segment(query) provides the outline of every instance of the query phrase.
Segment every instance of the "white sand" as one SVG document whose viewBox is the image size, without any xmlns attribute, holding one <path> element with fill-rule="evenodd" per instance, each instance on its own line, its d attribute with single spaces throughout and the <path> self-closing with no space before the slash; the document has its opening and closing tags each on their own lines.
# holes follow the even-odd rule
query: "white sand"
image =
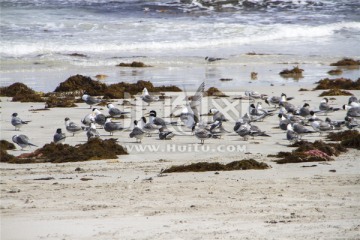
<svg viewBox="0 0 360 240">
<path fill-rule="evenodd" d="M 360 164 L 357 150 L 351 150 L 330 162 L 277 165 L 266 155 L 289 150 L 286 146 L 285 133 L 276 127 L 278 122 L 277 115 L 255 124 L 267 132 L 272 138 L 259 137 L 245 142 L 236 134 L 230 133 L 221 140 L 213 139 L 206 141 L 205 146 L 215 150 L 219 144 L 225 146 L 246 145 L 246 152 L 193 151 L 181 152 L 167 151 L 169 144 L 192 146 L 199 146 L 199 140 L 187 133 L 183 136 L 176 136 L 172 141 L 159 141 L 156 134 L 143 140 L 142 146 L 154 145 L 165 151 L 152 152 L 148 149 L 143 152 L 132 152 L 128 155 L 112 160 L 81 162 L 58 164 L 26 164 L 20 165 L 1 163 L 1 239 L 360 239 Z M 44 107 L 42 103 L 10 103 L 7 98 L 1 98 L 1 139 L 11 140 L 11 136 L 16 133 L 10 123 L 11 113 L 18 112 L 21 119 L 33 121 L 19 131 L 29 136 L 32 142 L 40 146 L 51 141 L 56 129 L 60 127 L 64 130 L 64 118 L 68 117 L 78 123 L 90 110 L 84 103 L 75 108 L 33 112 L 27 110 Z M 270 164 L 272 169 L 224 172 L 180 173 L 157 176 L 161 169 L 174 165 L 203 161 L 226 163 L 250 158 Z M 312 108 L 317 108 L 321 98 L 317 97 L 320 92 L 298 92 L 298 87 L 261 87 L 258 91 L 271 95 L 278 95 L 285 91 L 290 96 L 298 96 L 292 102 L 300 107 L 306 99 Z M 126 131 L 114 135 L 122 145 L 138 146 Z M 86 142 L 86 137 L 84 133 L 72 137 L 68 136 L 65 142 L 73 145 Z M 332 104 L 339 106 L 347 102 L 348 97 L 336 97 Z M 328 115 L 333 119 L 342 119 L 346 112 L 341 111 Z M 156 109 L 162 118 L 161 102 L 144 110 Z M 311 142 L 320 138 L 318 134 L 304 137 Z M 34 148 L 22 152 L 18 149 L 8 153 L 17 155 L 34 150 Z M 232 132 L 233 122 L 227 122 L 224 127 Z M 54 180 L 43 181 L 33 179 L 53 176 Z M 101 128 L 102 138 L 110 137 Z M 74 171 L 77 167 L 83 168 L 82 172 Z M 80 181 L 84 177 L 93 179 L 88 181 Z M 310 89 L 314 86 L 303 86 Z M 358 96 L 360 91 L 354 91 Z"/>
</svg>

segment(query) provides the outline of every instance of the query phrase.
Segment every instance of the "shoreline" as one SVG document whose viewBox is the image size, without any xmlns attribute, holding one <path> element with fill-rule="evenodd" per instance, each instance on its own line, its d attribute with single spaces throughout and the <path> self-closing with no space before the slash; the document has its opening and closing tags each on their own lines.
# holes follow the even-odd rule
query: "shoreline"
<svg viewBox="0 0 360 240">
<path fill-rule="evenodd" d="M 358 150 L 353 150 L 334 158 L 336 161 L 287 164 L 276 164 L 267 155 L 290 150 L 284 132 L 276 128 L 278 121 L 276 115 L 256 124 L 272 138 L 257 137 L 246 142 L 232 132 L 233 122 L 225 122 L 224 127 L 231 132 L 222 139 L 210 139 L 204 144 L 214 150 L 219 145 L 242 145 L 247 147 L 245 152 L 189 152 L 171 151 L 162 153 L 146 150 L 120 156 L 116 159 L 55 164 L 17 164 L 0 163 L 1 177 L 1 236 L 7 239 L 97 239 L 101 238 L 112 239 L 159 239 L 180 238 L 184 239 L 249 238 L 265 239 L 269 237 L 280 239 L 340 238 L 355 239 L 359 238 L 360 203 L 359 176 L 360 163 L 357 159 Z M 20 133 L 28 135 L 31 141 L 39 146 L 50 142 L 57 127 L 64 128 L 64 117 L 68 116 L 77 123 L 91 110 L 83 102 L 74 108 L 53 108 L 48 111 L 31 112 L 27 110 L 44 107 L 44 103 L 26 103 L 10 102 L 8 98 L 1 98 L 1 129 L 2 139 L 11 140 L 11 136 L 16 133 L 10 123 L 10 116 L 15 110 L 24 119 L 33 121 L 21 129 Z M 225 163 L 250 158 L 269 164 L 272 168 L 265 170 L 222 171 L 217 174 L 213 172 L 201 172 L 175 173 L 159 175 L 161 170 L 170 166 L 204 161 Z M 295 96 L 291 103 L 301 107 L 305 100 L 315 109 L 322 98 L 317 96 L 323 91 L 298 92 L 300 86 L 260 86 L 255 89 L 269 95 L 278 95 L 285 90 L 288 96 Z M 141 146 L 155 145 L 166 148 L 169 144 L 193 146 L 199 144 L 199 140 L 187 132 L 182 136 L 175 136 L 173 140 L 167 141 L 158 140 L 156 135 L 144 138 Z M 140 146 L 128 137 L 128 131 L 113 134 L 121 145 Z M 67 134 L 66 144 L 74 145 L 86 142 L 86 135 L 82 134 L 71 137 Z M 135 109 L 141 114 L 155 108 L 163 118 L 163 103 L 156 103 L 148 107 Z M 330 103 L 338 107 L 347 101 L 347 96 L 337 96 Z M 345 113 L 341 110 L 328 115 L 335 120 L 341 119 Z M 34 148 L 21 152 L 18 147 L 8 153 L 15 155 L 33 151 Z M 317 134 L 305 136 L 305 140 L 314 141 L 322 138 Z M 102 139 L 111 137 L 102 129 L 98 129 Z M 115 100 L 114 104 L 119 107 L 123 100 Z M 34 179 L 52 177 L 47 181 Z M 360 91 L 349 91 L 357 95 Z M 106 106 L 100 109 L 106 113 Z M 76 171 L 79 166 L 82 170 Z"/>
</svg>

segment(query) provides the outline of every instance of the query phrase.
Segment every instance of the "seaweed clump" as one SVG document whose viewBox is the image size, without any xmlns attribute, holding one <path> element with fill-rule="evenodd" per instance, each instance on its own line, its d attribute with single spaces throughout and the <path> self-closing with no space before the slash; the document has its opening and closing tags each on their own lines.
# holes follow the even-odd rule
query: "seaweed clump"
<svg viewBox="0 0 360 240">
<path fill-rule="evenodd" d="M 32 89 L 30 88 L 26 85 L 22 83 L 17 82 L 9 86 L 0 88 L 0 96 L 12 97 L 12 101 L 15 102 L 44 102 L 44 100 L 41 95 L 41 94 L 36 92 Z"/>
<path fill-rule="evenodd" d="M 121 155 L 128 154 L 125 148 L 118 144 L 116 139 L 108 139 L 104 140 L 98 139 L 90 139 L 87 143 L 83 144 L 79 144 L 75 146 L 71 146 L 67 144 L 56 144 L 54 143 L 46 144 L 42 147 L 29 154 L 23 154 L 12 160 L 8 163 L 38 163 L 49 162 L 54 163 L 73 162 L 94 160 L 109 159 L 116 159 L 117 155 Z"/>
<path fill-rule="evenodd" d="M 248 159 L 250 160 L 246 160 L 234 161 L 227 164 L 223 164 L 216 162 L 210 163 L 206 162 L 192 163 L 194 164 L 176 166 L 172 166 L 169 168 L 163 171 L 162 173 L 182 172 L 194 172 L 217 171 L 224 171 L 243 170 L 247 170 L 252 169 L 261 170 L 271 168 L 266 163 L 262 163 L 257 161 L 253 159 Z"/>
<path fill-rule="evenodd" d="M 335 63 L 331 63 L 330 66 L 356 66 L 360 65 L 360 60 L 356 60 L 349 58 L 344 58 Z"/>
<path fill-rule="evenodd" d="M 82 94 L 82 92 L 86 92 L 90 95 L 98 96 L 99 95 L 103 95 L 103 94 L 107 88 L 106 84 L 93 80 L 89 77 L 84 76 L 80 74 L 69 77 L 68 79 L 61 83 L 56 88 L 54 92 L 78 92 L 78 94 Z"/>
<path fill-rule="evenodd" d="M 6 162 L 14 160 L 16 157 L 12 155 L 7 153 L 7 150 L 12 150 L 16 149 L 15 145 L 14 144 L 9 142 L 6 140 L 0 140 L 0 162 Z"/>
<path fill-rule="evenodd" d="M 155 87 L 150 81 L 146 81 L 140 80 L 135 83 L 132 83 L 134 84 L 122 82 L 118 83 L 109 85 L 104 94 L 104 98 L 109 98 L 114 99 L 125 98 L 125 94 L 127 93 L 131 95 L 134 95 L 138 93 L 143 91 L 144 87 L 145 89 L 146 87 L 149 92 L 158 92 L 162 91 L 175 92 L 181 92 L 181 89 L 175 86 L 165 86 Z"/>
<path fill-rule="evenodd" d="M 70 96 L 58 96 L 55 94 L 50 94 L 46 101 L 46 108 L 53 108 L 57 107 L 64 108 L 70 107 L 74 107 L 78 106 L 75 104 L 75 98 Z"/>
<path fill-rule="evenodd" d="M 124 67 L 130 67 L 137 68 L 148 67 L 152 67 L 149 65 L 147 65 L 142 62 L 134 61 L 131 63 L 124 63 L 122 62 L 119 64 L 115 66 Z"/>
<path fill-rule="evenodd" d="M 302 75 L 302 74 L 304 70 L 298 67 L 299 66 L 294 66 L 296 67 L 292 67 L 294 68 L 290 70 L 288 69 L 286 69 L 280 72 L 279 74 L 284 77 L 291 77 L 296 79 L 304 77 Z"/>
<path fill-rule="evenodd" d="M 347 131 L 335 132 L 331 132 L 327 135 L 327 139 L 328 139 L 331 141 L 340 141 L 340 144 L 345 147 L 348 148 L 354 148 L 360 150 L 360 134 L 358 131 L 354 130 L 345 130 Z"/>
<path fill-rule="evenodd" d="M 214 87 L 210 87 L 209 89 L 205 91 L 205 94 L 208 96 L 225 97 L 229 97 L 226 95 L 218 89 Z"/>
<path fill-rule="evenodd" d="M 333 79 L 325 78 L 315 83 L 319 84 L 313 89 L 315 90 L 334 89 L 354 90 L 360 90 L 360 78 L 359 78 L 355 81 L 350 80 L 352 79 L 341 78 Z"/>
<path fill-rule="evenodd" d="M 328 96 L 352 96 L 353 94 L 347 91 L 339 89 L 330 89 L 330 90 L 322 92 L 319 96 L 319 97 Z"/>
<path fill-rule="evenodd" d="M 292 163 L 314 162 L 325 161 L 329 161 L 334 160 L 330 157 L 340 155 L 341 152 L 346 152 L 346 148 L 340 144 L 336 143 L 331 143 L 329 144 L 322 141 L 316 141 L 313 143 L 305 141 L 300 141 L 290 146 L 291 147 L 299 147 L 291 152 L 280 152 L 276 155 L 271 155 L 268 157 L 276 157 L 281 159 L 274 161 L 279 164 Z"/>
<path fill-rule="evenodd" d="M 340 75 L 344 72 L 340 69 L 332 69 L 334 70 L 329 70 L 327 73 L 330 75 Z"/>
<path fill-rule="evenodd" d="M 13 143 L 9 142 L 6 140 L 0 140 L 0 149 L 3 150 L 12 150 L 16 149 L 15 145 Z"/>
</svg>

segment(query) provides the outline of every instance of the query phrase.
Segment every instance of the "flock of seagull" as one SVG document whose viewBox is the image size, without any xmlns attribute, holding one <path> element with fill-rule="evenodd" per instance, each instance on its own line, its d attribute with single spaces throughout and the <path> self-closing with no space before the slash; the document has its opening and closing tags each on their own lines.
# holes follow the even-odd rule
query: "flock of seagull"
<svg viewBox="0 0 360 240">
<path fill-rule="evenodd" d="M 234 131 L 246 141 L 249 136 L 254 137 L 258 136 L 269 137 L 271 136 L 254 124 L 254 122 L 260 122 L 269 117 L 277 114 L 279 121 L 279 128 L 286 131 L 286 138 L 291 142 L 295 142 L 301 139 L 303 135 L 318 132 L 321 134 L 326 131 L 338 130 L 345 126 L 349 129 L 354 129 L 359 128 L 360 124 L 356 120 L 360 118 L 360 102 L 355 96 L 351 96 L 346 104 L 342 108 L 346 111 L 346 115 L 343 120 L 332 120 L 328 117 L 323 120 L 316 116 L 317 113 L 327 114 L 341 109 L 330 106 L 328 98 L 323 98 L 319 105 L 319 110 L 312 110 L 307 102 L 300 109 L 289 102 L 294 97 L 287 97 L 284 93 L 279 96 L 268 97 L 257 93 L 248 91 L 244 94 L 253 100 L 258 99 L 264 100 L 266 104 L 274 106 L 272 110 L 263 108 L 261 102 L 254 103 L 250 104 L 247 112 L 235 122 Z M 210 109 L 208 113 L 212 115 L 212 121 L 208 122 L 203 121 L 199 108 L 204 95 L 205 83 L 203 82 L 199 87 L 194 95 L 190 97 L 186 97 L 186 103 L 179 117 L 182 123 L 181 125 L 191 129 L 192 134 L 199 139 L 202 145 L 206 139 L 215 138 L 222 138 L 222 136 L 230 132 L 223 127 L 223 122 L 228 121 L 220 110 L 216 109 Z M 103 101 L 84 93 L 82 100 L 89 105 L 92 112 L 86 115 L 81 121 L 81 125 L 71 121 L 69 117 L 65 117 L 65 127 L 67 132 L 73 135 L 86 132 L 88 140 L 101 137 L 98 131 L 99 126 L 112 136 L 115 132 L 127 129 L 119 123 L 112 121 L 112 118 L 118 118 L 130 113 L 122 111 L 109 102 L 107 105 L 108 111 L 108 115 L 104 115 L 99 109 L 91 107 Z M 141 142 L 145 136 L 150 136 L 154 133 L 158 134 L 160 140 L 167 140 L 172 139 L 176 134 L 169 130 L 167 126 L 177 124 L 177 122 L 168 122 L 157 116 L 156 110 L 152 110 L 138 120 L 133 120 L 134 126 L 129 135 L 130 138 L 135 138 L 137 142 Z M 23 149 L 30 146 L 37 146 L 29 141 L 29 138 L 23 134 L 12 136 L 12 141 L 17 144 Z M 11 123 L 18 132 L 23 125 L 29 124 L 29 121 L 25 121 L 20 118 L 17 113 L 13 113 Z M 146 88 L 144 88 L 141 99 L 149 105 L 154 102 L 159 101 L 158 97 L 150 95 Z M 53 138 L 53 143 L 64 143 L 67 136 L 63 133 L 61 128 L 57 128 Z M 145 116 L 149 116 L 148 121 Z"/>
</svg>

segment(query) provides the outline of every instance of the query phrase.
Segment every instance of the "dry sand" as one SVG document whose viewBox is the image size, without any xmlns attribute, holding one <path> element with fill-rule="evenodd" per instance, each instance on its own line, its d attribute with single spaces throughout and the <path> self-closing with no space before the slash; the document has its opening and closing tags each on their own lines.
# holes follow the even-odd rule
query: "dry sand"
<svg viewBox="0 0 360 240">
<path fill-rule="evenodd" d="M 275 128 L 279 119 L 275 116 L 255 124 L 267 132 L 272 138 L 256 138 L 245 142 L 234 133 L 227 134 L 222 140 L 212 139 L 204 142 L 211 150 L 198 152 L 190 151 L 182 152 L 169 150 L 169 145 L 199 146 L 199 141 L 188 132 L 169 141 L 159 141 L 156 134 L 143 140 L 142 146 L 161 146 L 158 152 L 147 150 L 141 152 L 132 151 L 129 155 L 109 160 L 55 164 L 26 164 L 20 165 L 1 163 L 1 239 L 360 239 L 360 163 L 358 159 L 359 151 L 351 150 L 330 162 L 277 165 L 266 155 L 289 150 L 284 131 Z M 33 143 L 40 146 L 51 141 L 57 127 L 64 128 L 64 119 L 67 116 L 77 123 L 91 110 L 83 103 L 72 109 L 56 109 L 32 112 L 28 109 L 43 108 L 43 103 L 15 103 L 1 97 L 1 139 L 11 140 L 11 136 L 16 133 L 10 123 L 11 113 L 18 112 L 21 119 L 33 121 L 22 128 L 21 133 L 28 135 Z M 253 158 L 271 165 L 271 169 L 223 172 L 179 173 L 159 175 L 160 170 L 175 165 L 204 161 L 225 162 Z M 286 89 L 287 96 L 297 96 L 292 102 L 299 107 L 307 100 L 312 108 L 317 108 L 320 101 L 319 92 L 298 92 L 298 87 L 279 86 L 275 87 L 258 87 L 257 91 L 271 95 L 279 95 Z M 114 134 L 122 145 L 139 146 L 128 137 L 129 131 Z M 72 137 L 68 134 L 66 142 L 73 145 L 86 142 L 86 137 L 84 133 Z M 219 146 L 245 146 L 245 152 L 213 151 Z M 337 97 L 331 102 L 338 107 L 347 102 L 348 97 Z M 145 110 L 156 109 L 163 118 L 162 103 L 157 103 Z M 329 115 L 333 119 L 342 119 L 346 112 L 340 111 Z M 8 153 L 16 155 L 35 150 L 22 151 L 18 148 Z M 304 137 L 311 142 L 320 138 L 318 134 Z M 224 127 L 232 132 L 233 122 L 227 122 Z M 110 137 L 101 128 L 102 138 Z M 51 176 L 52 180 L 34 180 Z M 352 91 L 358 96 L 360 91 Z M 83 182 L 81 178 L 91 178 Z M 314 86 L 303 86 L 310 89 Z M 122 103 L 121 99 L 114 104 Z M 83 171 L 75 171 L 79 167 Z"/>
</svg>

